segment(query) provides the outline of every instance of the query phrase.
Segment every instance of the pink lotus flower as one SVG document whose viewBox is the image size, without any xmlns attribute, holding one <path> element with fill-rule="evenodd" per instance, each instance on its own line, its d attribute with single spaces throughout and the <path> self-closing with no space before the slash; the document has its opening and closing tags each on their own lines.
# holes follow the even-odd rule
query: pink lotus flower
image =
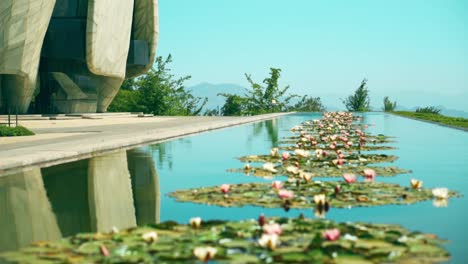
<svg viewBox="0 0 468 264">
<path fill-rule="evenodd" d="M 292 191 L 284 190 L 286 189 L 282 189 L 278 191 L 278 196 L 282 199 L 290 199 L 294 197 L 294 193 Z"/>
<path fill-rule="evenodd" d="M 290 153 L 288 152 L 283 152 L 282 155 L 283 160 L 288 160 L 290 157 Z"/>
<path fill-rule="evenodd" d="M 323 236 L 326 240 L 331 241 L 335 241 L 339 239 L 340 235 L 340 231 L 337 229 L 331 229 L 324 231 Z"/>
<path fill-rule="evenodd" d="M 344 173 L 343 176 L 344 180 L 349 184 L 353 183 L 357 181 L 356 175 L 349 173 Z"/>
<path fill-rule="evenodd" d="M 272 188 L 278 190 L 280 190 L 282 187 L 283 189 L 284 183 L 281 181 L 274 181 L 272 184 Z"/>
<path fill-rule="evenodd" d="M 364 172 L 364 176 L 366 179 L 366 181 L 374 181 L 375 177 L 376 177 L 376 173 L 375 170 L 371 169 L 364 169 L 363 172 Z"/>
<path fill-rule="evenodd" d="M 221 191 L 225 194 L 229 192 L 230 186 L 229 184 L 222 184 L 221 187 Z"/>
<path fill-rule="evenodd" d="M 265 234 L 274 235 L 272 234 L 281 235 L 282 233 L 282 228 L 279 224 L 275 223 L 271 223 L 273 224 L 267 224 L 263 226 L 263 230 Z"/>
</svg>

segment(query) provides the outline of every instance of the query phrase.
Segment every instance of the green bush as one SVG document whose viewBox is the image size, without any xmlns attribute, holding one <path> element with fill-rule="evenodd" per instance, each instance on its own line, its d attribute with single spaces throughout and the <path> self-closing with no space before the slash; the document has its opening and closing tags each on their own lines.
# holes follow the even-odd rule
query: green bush
<svg viewBox="0 0 468 264">
<path fill-rule="evenodd" d="M 415 112 L 418 113 L 425 113 L 436 114 L 440 114 L 441 110 L 436 107 L 432 106 L 428 107 L 418 107 Z"/>
<path fill-rule="evenodd" d="M 24 127 L 20 126 L 14 127 L 10 127 L 2 125 L 0 125 L 0 137 L 4 137 L 21 136 L 27 136 L 34 135 L 34 133 L 28 129 Z"/>
</svg>

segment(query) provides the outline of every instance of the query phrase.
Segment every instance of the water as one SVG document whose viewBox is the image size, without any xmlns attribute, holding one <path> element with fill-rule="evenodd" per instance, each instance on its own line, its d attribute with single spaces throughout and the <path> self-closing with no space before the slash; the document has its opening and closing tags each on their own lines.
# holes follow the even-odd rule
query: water
<svg viewBox="0 0 468 264">
<path fill-rule="evenodd" d="M 315 114 L 297 114 L 269 121 L 220 130 L 127 151 L 121 151 L 105 156 L 4 177 L 0 178 L 0 251 L 11 250 L 39 239 L 55 239 L 78 232 L 108 230 L 113 226 L 121 227 L 160 221 L 173 220 L 184 223 L 191 217 L 199 216 L 205 219 L 236 219 L 257 218 L 260 213 L 270 216 L 297 216 L 302 212 L 308 217 L 313 217 L 313 210 L 297 210 L 267 209 L 256 207 L 228 208 L 176 202 L 166 194 L 179 189 L 219 185 L 225 183 L 260 182 L 267 180 L 225 171 L 229 168 L 238 168 L 244 165 L 234 158 L 250 154 L 267 153 L 284 136 L 290 136 L 289 128 L 303 121 L 321 117 Z M 424 181 L 424 187 L 447 187 L 468 195 L 468 185 L 465 179 L 468 175 L 468 155 L 465 150 L 468 143 L 468 133 L 461 131 L 381 113 L 365 114 L 364 122 L 376 125 L 368 129 L 375 134 L 380 133 L 397 137 L 396 150 L 380 151 L 401 157 L 392 165 L 413 170 L 411 174 L 377 180 L 409 185 L 410 178 L 416 178 Z M 331 209 L 326 218 L 338 221 L 355 221 L 400 224 L 407 228 L 435 234 L 450 241 L 445 246 L 452 253 L 452 263 L 463 263 L 467 257 L 468 231 L 465 227 L 468 217 L 468 202 L 466 197 L 450 200 L 447 208 L 437 208 L 429 201 L 407 206 L 391 206 L 345 209 Z"/>
</svg>

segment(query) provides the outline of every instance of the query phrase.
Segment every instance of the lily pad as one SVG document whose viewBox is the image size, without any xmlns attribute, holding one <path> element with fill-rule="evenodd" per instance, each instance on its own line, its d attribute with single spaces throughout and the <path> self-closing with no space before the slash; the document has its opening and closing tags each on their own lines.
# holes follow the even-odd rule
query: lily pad
<svg viewBox="0 0 468 264">
<path fill-rule="evenodd" d="M 349 164 L 360 164 L 362 165 L 374 163 L 392 162 L 398 159 L 397 156 L 382 154 L 363 154 L 351 153 L 353 154 L 344 155 L 344 160 Z M 325 166 L 331 164 L 338 156 L 334 153 L 330 153 L 324 158 L 318 158 L 314 155 L 308 158 L 293 155 L 285 162 L 282 164 L 289 165 L 294 162 L 298 162 L 302 165 L 319 166 Z M 278 156 L 264 155 L 250 155 L 248 156 L 244 156 L 239 158 L 240 161 L 245 162 L 270 162 L 275 163 L 282 162 L 282 158 Z"/>
<path fill-rule="evenodd" d="M 436 263 L 450 260 L 449 254 L 442 246 L 444 241 L 435 237 L 429 240 L 418 232 L 413 232 L 396 225 L 377 225 L 361 223 L 337 223 L 330 221 L 301 218 L 271 218 L 266 221 L 278 223 L 282 231 L 277 244 L 270 249 L 262 247 L 258 241 L 264 231 L 257 220 L 239 221 L 235 222 L 213 221 L 204 221 L 197 230 L 183 224 L 170 225 L 162 224 L 130 229 L 104 236 L 88 236 L 88 240 L 75 236 L 63 239 L 59 241 L 33 245 L 29 248 L 14 252 L 0 253 L 0 260 L 10 263 L 172 263 L 193 263 L 197 261 L 193 252 L 196 247 L 211 247 L 217 251 L 211 258 L 217 263 L 262 263 L 266 262 L 285 263 Z M 331 228 L 342 234 L 331 242 L 324 238 L 323 233 Z M 149 242 L 144 241 L 142 235 L 149 232 L 158 233 L 158 240 Z M 100 246 L 99 252 L 92 250 L 86 253 L 79 251 L 90 243 Z M 412 243 L 400 243 L 402 237 Z M 203 240 L 204 237 L 212 237 L 210 241 Z M 59 254 L 60 258 L 50 257 Z M 229 233 L 234 235 L 224 236 Z"/>
<path fill-rule="evenodd" d="M 421 189 L 415 190 L 395 184 L 379 182 L 357 182 L 350 184 L 342 182 L 331 181 L 327 182 L 302 182 L 298 181 L 284 181 L 284 190 L 288 190 L 294 192 L 294 197 L 290 198 L 286 200 L 279 197 L 278 190 L 274 189 L 270 183 L 248 183 L 231 185 L 228 194 L 224 194 L 218 186 L 194 189 L 180 190 L 170 193 L 169 196 L 173 197 L 180 202 L 189 202 L 220 206 L 225 207 L 240 207 L 248 205 L 269 208 L 279 208 L 287 206 L 287 208 L 313 208 L 317 206 L 314 201 L 314 196 L 320 194 L 324 194 L 329 205 L 333 207 L 343 208 L 356 207 L 365 207 L 394 204 L 401 205 L 405 205 L 427 200 L 433 199 L 432 189 Z M 448 196 L 452 197 L 460 196 L 457 192 L 450 191 Z M 336 189 L 338 184 L 340 187 L 338 192 Z"/>
<path fill-rule="evenodd" d="M 319 166 L 315 167 L 311 166 L 303 166 L 301 167 L 305 172 L 310 173 L 312 177 L 342 177 L 343 173 L 362 174 L 364 169 L 372 169 L 376 172 L 377 176 L 385 177 L 394 176 L 400 174 L 407 174 L 413 172 L 410 170 L 408 170 L 397 167 L 391 166 L 379 167 L 381 166 L 365 166 L 361 165 L 347 166 L 335 166 L 331 165 L 327 166 Z M 298 177 L 301 175 L 288 172 L 286 167 L 281 166 L 276 167 L 277 172 L 273 173 L 260 167 L 252 167 L 248 170 L 240 168 L 236 169 L 227 169 L 228 172 L 244 173 L 249 176 L 261 177 L 266 178 L 271 178 L 277 176 L 283 176 Z"/>
</svg>

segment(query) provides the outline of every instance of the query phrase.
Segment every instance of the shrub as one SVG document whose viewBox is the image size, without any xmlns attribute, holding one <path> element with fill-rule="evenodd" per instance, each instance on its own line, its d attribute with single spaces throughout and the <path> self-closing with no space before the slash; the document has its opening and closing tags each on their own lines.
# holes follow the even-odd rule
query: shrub
<svg viewBox="0 0 468 264">
<path fill-rule="evenodd" d="M 418 113 L 427 113 L 436 114 L 440 114 L 441 110 L 441 109 L 438 108 L 433 106 L 429 106 L 431 107 L 418 107 L 415 112 Z"/>
<path fill-rule="evenodd" d="M 21 136 L 27 136 L 34 135 L 34 133 L 28 129 L 24 127 L 20 126 L 14 127 L 10 127 L 2 125 L 0 125 L 0 137 L 4 137 Z"/>
</svg>

